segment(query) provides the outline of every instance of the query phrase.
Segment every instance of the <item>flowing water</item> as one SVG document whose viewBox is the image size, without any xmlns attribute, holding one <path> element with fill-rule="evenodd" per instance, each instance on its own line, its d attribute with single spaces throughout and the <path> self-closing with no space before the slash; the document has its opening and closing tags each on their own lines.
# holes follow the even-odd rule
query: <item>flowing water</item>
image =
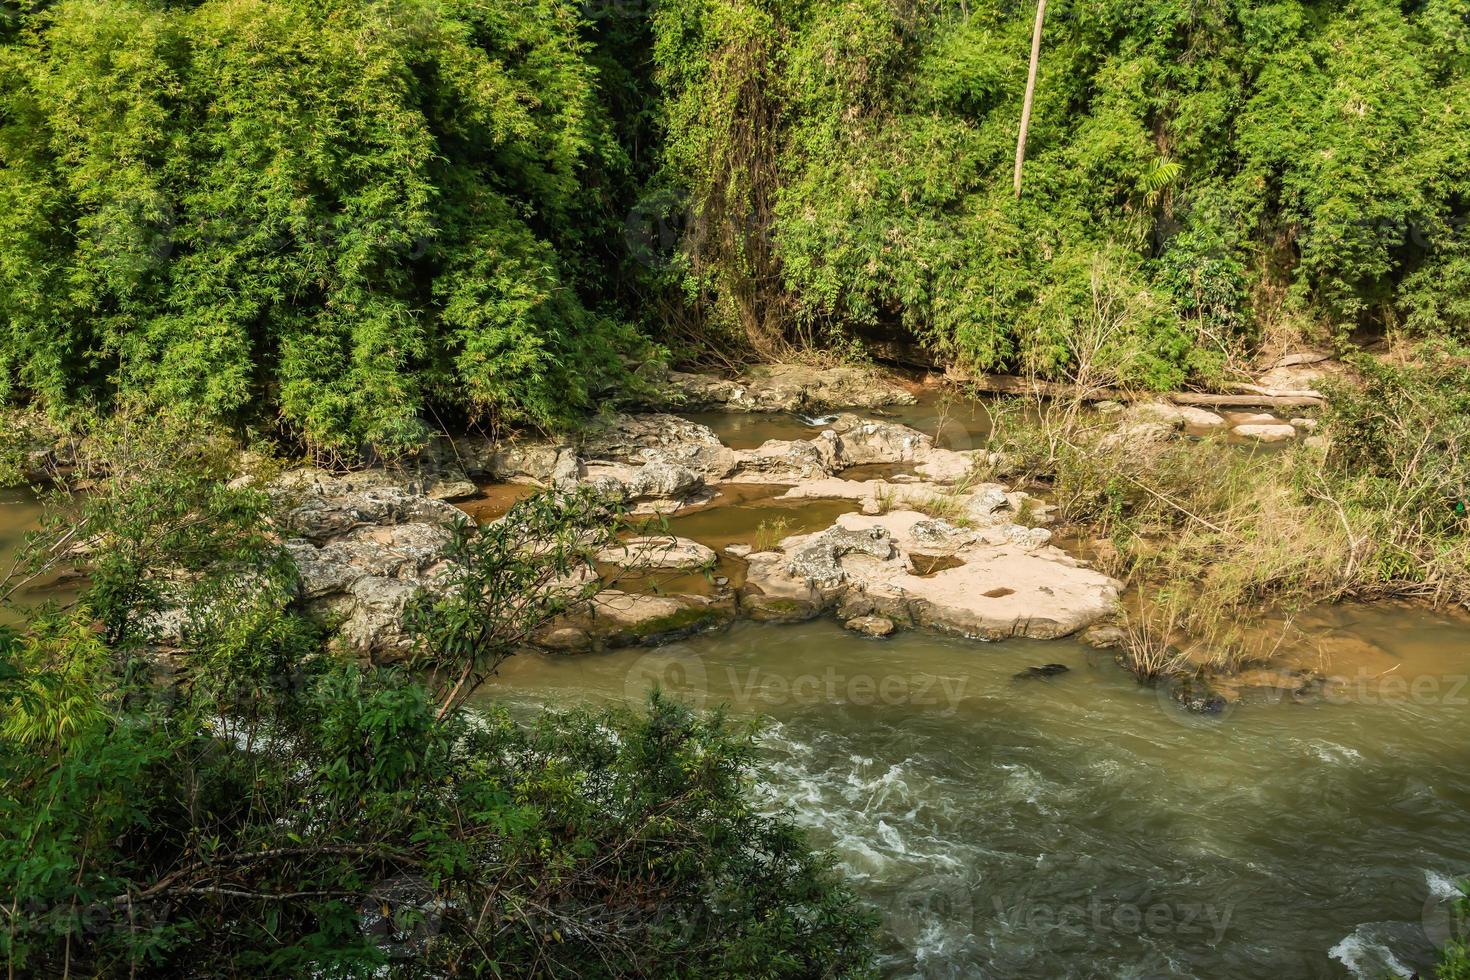
<svg viewBox="0 0 1470 980">
<path fill-rule="evenodd" d="M 1430 937 L 1444 939 L 1452 880 L 1470 871 L 1470 623 L 1397 608 L 1339 610 L 1331 624 L 1357 639 L 1329 669 L 1365 680 L 1314 704 L 1281 700 L 1242 704 L 1222 719 L 1190 716 L 1099 654 L 1071 641 L 986 644 L 913 632 L 874 642 L 825 621 L 790 627 L 747 623 L 662 648 L 573 657 L 525 655 L 508 662 L 483 697 L 523 705 L 640 701 L 654 683 L 695 703 L 768 719 L 763 738 L 767 794 L 836 854 L 843 869 L 883 915 L 886 975 L 910 977 L 1403 977 L 1433 961 Z M 1052 662 L 1072 669 L 1049 679 L 1015 680 L 1026 667 Z M 1384 677 L 1379 657 L 1398 665 Z"/>
<path fill-rule="evenodd" d="M 512 659 L 482 696 L 529 711 L 543 704 L 641 702 L 654 684 L 699 705 L 763 720 L 764 795 L 810 831 L 883 918 L 883 973 L 892 977 L 1374 978 L 1431 974 L 1435 946 L 1450 935 L 1455 880 L 1470 872 L 1470 622 L 1409 607 L 1341 607 L 1298 619 L 1290 659 L 1340 678 L 1324 695 L 1308 701 L 1258 695 L 1211 719 L 1185 714 L 1171 699 L 1075 641 L 983 643 L 913 632 L 885 640 L 864 639 L 827 620 L 792 627 L 749 623 L 661 648 L 572 657 L 532 654 Z M 719 548 L 783 523 L 793 532 L 827 525 L 833 501 L 776 502 L 756 488 L 668 522 L 672 530 Z M 992 422 L 984 401 L 943 402 L 931 395 L 887 414 L 960 449 L 980 446 Z M 773 438 L 810 438 L 812 421 L 789 415 L 708 415 L 695 416 L 739 449 Z M 1016 674 L 1045 663 L 1071 668 L 1050 678 L 1018 680 Z"/>
<path fill-rule="evenodd" d="M 480 696 L 528 711 L 538 706 L 641 701 L 654 684 L 697 704 L 763 720 L 763 794 L 830 848 L 861 894 L 883 916 L 883 973 L 891 977 L 1376 978 L 1426 971 L 1449 928 L 1453 884 L 1470 866 L 1470 622 L 1406 606 L 1336 608 L 1301 620 L 1299 659 L 1344 679 L 1323 697 L 1247 699 L 1222 717 L 1199 719 L 1076 641 L 982 643 L 916 632 L 871 641 L 825 620 L 794 626 L 745 623 L 665 647 L 576 656 L 525 654 L 511 659 Z M 731 489 L 723 502 L 670 519 L 670 528 L 715 546 L 824 526 L 852 502 L 771 500 L 772 488 Z M 32 498 L 0 495 L 0 562 L 39 516 Z M 746 441 L 782 436 L 795 417 L 740 417 Z M 920 404 L 904 417 L 932 432 L 955 417 Z M 1019 680 L 1014 675 L 1044 663 L 1070 668 L 1050 678 Z M 947 440 L 963 449 L 969 428 Z M 967 408 L 969 427 L 984 408 Z"/>
</svg>

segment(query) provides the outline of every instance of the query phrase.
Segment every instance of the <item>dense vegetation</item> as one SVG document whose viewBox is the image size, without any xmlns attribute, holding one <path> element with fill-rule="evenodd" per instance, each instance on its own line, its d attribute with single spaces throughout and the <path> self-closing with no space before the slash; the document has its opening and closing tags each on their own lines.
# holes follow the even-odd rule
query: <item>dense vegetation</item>
<svg viewBox="0 0 1470 980">
<path fill-rule="evenodd" d="M 1459 0 L 1055 0 L 1049 7 L 1022 196 L 1013 197 L 1010 177 L 1034 6 L 987 0 L 665 0 L 659 2 L 266 0 L 69 0 L 22 6 L 0 28 L 0 391 L 57 410 L 137 389 L 215 416 L 280 427 L 316 450 L 400 449 L 421 439 L 425 419 L 560 424 L 632 380 L 628 367 L 659 358 L 649 339 L 695 355 L 710 345 L 786 354 L 791 346 L 828 349 L 869 333 L 916 338 L 941 357 L 975 367 L 1093 374 L 1161 388 L 1212 378 L 1253 345 L 1289 336 L 1379 330 L 1470 335 L 1470 14 Z"/>
<path fill-rule="evenodd" d="M 627 166 L 596 95 L 597 81 L 573 6 L 561 0 L 478 4 L 432 0 L 386 3 L 223 0 L 198 4 L 71 0 L 32 8 L 8 28 L 0 66 L 0 391 L 36 397 L 55 409 L 85 403 L 121 388 L 223 417 L 281 422 L 315 449 L 410 446 L 421 439 L 426 409 L 437 406 L 496 421 L 562 424 L 610 385 L 627 383 L 621 358 L 642 350 L 625 324 L 588 304 L 611 266 L 591 249 L 612 181 Z"/>
<path fill-rule="evenodd" d="M 858 324 L 904 328 L 949 358 L 984 368 L 1030 366 L 1053 375 L 1094 359 L 1125 380 L 1164 388 L 1214 371 L 1263 332 L 1401 327 L 1425 333 L 1470 332 L 1470 263 L 1463 232 L 1470 210 L 1470 13 L 1459 0 L 1320 2 L 1291 0 L 1063 0 L 1049 5 L 1022 197 L 1014 198 L 1010 180 L 1034 5 L 971 0 L 923 4 L 880 0 L 673 0 L 656 6 L 660 78 L 666 87 L 669 179 L 690 189 L 702 230 L 689 272 L 721 309 L 727 324 L 770 346 Z"/>
<path fill-rule="evenodd" d="M 1269 661 L 1290 631 L 1291 617 L 1316 605 L 1343 599 L 1414 598 L 1449 607 L 1470 603 L 1470 354 L 1464 348 L 1436 344 L 1419 347 L 1405 363 L 1356 355 L 1357 382 L 1332 384 L 1317 439 L 1280 449 L 1251 449 L 1214 439 L 1150 441 L 1130 417 L 1119 423 L 1060 403 L 1026 417 L 1014 407 L 1002 413 L 990 446 L 1002 453 L 1007 477 L 1038 485 L 1059 507 L 1061 521 L 1094 538 L 1097 562 L 1135 589 L 1126 617 L 1131 665 L 1144 677 Z"/>
<path fill-rule="evenodd" d="M 871 923 L 793 825 L 754 807 L 752 731 L 715 715 L 699 717 L 656 697 L 646 713 L 562 714 L 514 720 L 493 706 L 465 707 L 477 681 L 514 648 L 516 638 L 560 608 L 527 585 L 585 562 L 617 524 L 593 495 L 532 498 L 496 529 L 466 532 L 455 553 L 454 587 L 414 617 L 422 641 L 413 671 L 363 666 L 333 654 L 318 626 L 292 608 L 294 568 L 269 533 L 270 501 L 261 491 L 223 485 L 229 445 L 186 425 L 168 424 L 163 439 L 138 425 L 91 442 L 108 464 L 94 493 L 65 502 L 20 573 L 45 573 L 81 541 L 90 555 L 88 584 L 71 607 L 34 613 L 23 627 L 0 629 L 0 961 L 9 976 L 834 976 L 864 973 Z M 185 616 L 179 660 L 162 662 L 149 648 L 178 602 Z M 501 593 L 519 600 L 488 618 L 486 603 Z"/>
</svg>

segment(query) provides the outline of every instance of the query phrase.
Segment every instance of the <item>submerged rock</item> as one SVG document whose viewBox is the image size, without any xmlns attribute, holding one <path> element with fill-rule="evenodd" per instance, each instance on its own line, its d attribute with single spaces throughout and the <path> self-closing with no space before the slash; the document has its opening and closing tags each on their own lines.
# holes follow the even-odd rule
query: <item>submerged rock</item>
<svg viewBox="0 0 1470 980">
<path fill-rule="evenodd" d="M 1207 715 L 1217 715 L 1225 711 L 1229 706 L 1229 701 L 1202 679 L 1185 677 L 1166 682 L 1169 696 L 1179 706 L 1192 713 Z"/>
<path fill-rule="evenodd" d="M 1013 675 L 1013 680 L 1028 680 L 1048 678 L 1071 671 L 1067 665 L 1053 663 L 1029 667 L 1024 670 Z"/>
</svg>

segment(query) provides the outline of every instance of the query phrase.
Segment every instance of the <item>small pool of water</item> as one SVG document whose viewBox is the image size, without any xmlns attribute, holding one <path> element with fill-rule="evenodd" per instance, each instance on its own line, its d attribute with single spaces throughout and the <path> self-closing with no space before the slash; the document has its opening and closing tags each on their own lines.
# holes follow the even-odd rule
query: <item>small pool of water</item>
<svg viewBox="0 0 1470 980">
<path fill-rule="evenodd" d="M 0 596 L 4 595 L 26 575 L 19 564 L 19 557 L 27 534 L 39 528 L 43 509 L 37 498 L 27 490 L 0 489 Z M 75 594 L 75 583 L 57 575 L 50 575 L 19 588 L 10 598 L 10 604 L 0 605 L 0 624 L 15 624 L 23 619 L 22 610 L 42 604 L 49 599 L 66 600 Z"/>
<path fill-rule="evenodd" d="M 722 442 L 731 449 L 740 450 L 757 448 L 769 440 L 802 440 L 814 438 L 825 428 L 789 413 L 749 413 L 714 411 L 675 413 L 689 420 L 709 427 Z"/>
</svg>

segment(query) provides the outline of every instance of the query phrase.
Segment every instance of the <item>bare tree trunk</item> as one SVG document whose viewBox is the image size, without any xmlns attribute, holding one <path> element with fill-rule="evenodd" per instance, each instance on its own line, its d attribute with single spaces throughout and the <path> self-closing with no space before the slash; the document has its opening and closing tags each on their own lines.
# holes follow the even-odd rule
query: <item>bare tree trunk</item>
<svg viewBox="0 0 1470 980">
<path fill-rule="evenodd" d="M 1030 63 L 1021 119 L 1016 154 L 1014 176 L 1014 191 L 1017 198 L 1021 196 L 1023 162 L 1038 70 L 1038 66 L 1046 4 L 1046 0 L 1038 0 L 1036 17 L 1033 33 Z"/>
</svg>

